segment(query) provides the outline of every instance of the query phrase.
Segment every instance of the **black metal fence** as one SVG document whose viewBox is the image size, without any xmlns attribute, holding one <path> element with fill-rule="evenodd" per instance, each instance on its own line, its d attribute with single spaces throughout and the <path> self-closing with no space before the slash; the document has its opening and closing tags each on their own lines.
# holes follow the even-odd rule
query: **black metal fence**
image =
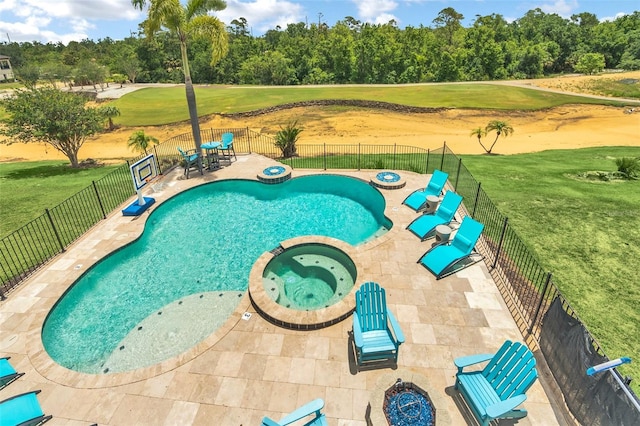
<svg viewBox="0 0 640 426">
<path fill-rule="evenodd" d="M 282 159 L 280 150 L 275 146 L 273 138 L 254 132 L 247 128 L 202 130 L 202 141 L 220 140 L 223 132 L 234 133 L 234 148 L 237 153 L 255 153 L 278 160 L 294 168 L 329 169 L 383 169 L 404 170 L 427 174 L 439 169 L 449 174 L 449 181 L 455 191 L 464 197 L 464 207 L 468 214 L 484 224 L 485 228 L 477 247 L 482 254 L 512 313 L 521 330 L 539 341 L 545 315 L 554 300 L 559 299 L 567 315 L 578 320 L 577 315 L 561 294 L 552 279 L 551 273 L 547 272 L 509 224 L 508 218 L 501 213 L 459 158 L 445 145 L 441 148 L 432 150 L 400 145 L 337 145 L 333 144 L 297 145 L 297 157 Z M 0 240 L 0 297 L 49 260 L 55 256 L 134 194 L 128 163 L 53 208 L 47 209 L 43 215 Z M 153 148 L 161 174 L 172 168 L 182 160 L 176 148 L 190 148 L 194 145 L 191 133 L 174 137 Z M 595 339 L 588 334 L 589 343 L 600 355 L 605 356 Z"/>
</svg>

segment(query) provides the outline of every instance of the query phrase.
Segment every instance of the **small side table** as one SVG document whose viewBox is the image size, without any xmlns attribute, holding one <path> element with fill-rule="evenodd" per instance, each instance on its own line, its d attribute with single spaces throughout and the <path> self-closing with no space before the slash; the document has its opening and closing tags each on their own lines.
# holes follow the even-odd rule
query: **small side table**
<svg viewBox="0 0 640 426">
<path fill-rule="evenodd" d="M 430 195 L 426 197 L 426 206 L 424 212 L 425 213 L 430 213 L 434 212 L 437 208 L 439 201 L 439 197 L 432 195 Z"/>
<path fill-rule="evenodd" d="M 452 230 L 449 226 L 445 225 L 438 225 L 435 229 L 435 238 L 437 243 L 439 243 L 443 244 L 448 242 L 449 241 Z"/>
</svg>

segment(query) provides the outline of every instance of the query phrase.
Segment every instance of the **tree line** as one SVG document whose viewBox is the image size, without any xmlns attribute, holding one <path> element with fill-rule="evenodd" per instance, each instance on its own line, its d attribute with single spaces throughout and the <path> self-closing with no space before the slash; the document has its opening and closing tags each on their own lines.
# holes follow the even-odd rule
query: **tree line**
<svg viewBox="0 0 640 426">
<path fill-rule="evenodd" d="M 193 84 L 254 84 L 269 85 L 379 83 L 383 84 L 535 78 L 567 72 L 595 73 L 605 69 L 640 70 L 640 11 L 601 23 L 592 13 L 576 14 L 567 19 L 535 9 L 508 23 L 501 14 L 477 16 L 469 27 L 462 26 L 464 16 L 448 6 L 434 18 L 431 26 L 399 28 L 396 22 L 373 24 L 346 17 L 331 27 L 321 22 L 309 24 L 302 22 L 272 29 L 260 36 L 253 36 L 246 18 L 238 18 L 225 27 L 226 55 L 211 66 L 212 50 L 217 47 L 205 39 L 194 38 L 188 45 L 187 54 Z M 179 35 L 174 31 L 161 31 L 150 37 L 145 36 L 143 21 L 138 32 L 122 40 L 105 39 L 63 43 L 0 43 L 0 54 L 9 56 L 19 78 L 26 84 L 42 81 L 61 81 L 74 86 L 99 85 L 128 82 L 184 82 L 183 63 Z"/>
</svg>

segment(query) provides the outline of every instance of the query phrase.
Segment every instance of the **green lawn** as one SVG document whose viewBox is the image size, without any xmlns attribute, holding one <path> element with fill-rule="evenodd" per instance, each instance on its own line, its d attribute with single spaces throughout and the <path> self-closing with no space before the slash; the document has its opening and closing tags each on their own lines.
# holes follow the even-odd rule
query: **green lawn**
<svg viewBox="0 0 640 426">
<path fill-rule="evenodd" d="M 501 110 L 538 110 L 566 104 L 593 104 L 624 105 L 618 102 L 613 102 L 510 86 L 486 84 L 444 84 L 440 85 L 397 86 L 337 86 L 267 87 L 263 88 L 238 86 L 231 87 L 219 86 L 197 87 L 196 92 L 198 111 L 201 116 L 216 113 L 231 113 L 251 111 L 276 105 L 309 100 L 338 99 L 381 101 L 413 106 L 428 107 L 475 108 Z M 138 90 L 112 102 L 121 112 L 121 116 L 114 118 L 117 124 L 126 126 L 162 125 L 189 120 L 184 87 L 171 87 L 169 88 L 151 88 Z"/>
<path fill-rule="evenodd" d="M 71 169 L 67 161 L 44 161 L 37 162 L 0 163 L 0 218 L 0 237 L 3 237 L 44 213 L 46 208 L 52 208 L 82 189 L 90 185 L 92 181 L 100 179 L 119 165 L 82 169 Z"/>
<path fill-rule="evenodd" d="M 545 269 L 552 272 L 554 281 L 610 358 L 629 356 L 637 359 L 640 355 L 640 283 L 638 279 L 638 260 L 640 256 L 640 180 L 603 182 L 580 179 L 577 174 L 588 171 L 616 171 L 615 157 L 640 157 L 640 147 L 606 147 L 574 150 L 556 150 L 530 154 L 502 156 L 462 156 L 463 162 L 503 213 L 526 244 L 533 249 Z M 636 392 L 640 391 L 640 364 L 633 363 L 620 369 L 623 374 L 631 374 L 634 378 L 632 385 Z"/>
</svg>

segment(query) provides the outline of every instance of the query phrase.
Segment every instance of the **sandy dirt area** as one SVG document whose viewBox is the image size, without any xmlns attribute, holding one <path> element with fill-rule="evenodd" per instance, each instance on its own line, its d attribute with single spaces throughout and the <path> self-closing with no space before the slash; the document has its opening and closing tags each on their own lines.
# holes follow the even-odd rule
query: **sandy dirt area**
<svg viewBox="0 0 640 426">
<path fill-rule="evenodd" d="M 444 142 L 457 154 L 479 154 L 484 152 L 474 136 L 470 135 L 472 129 L 485 126 L 492 119 L 508 121 L 515 131 L 508 137 L 499 139 L 493 151 L 497 154 L 512 154 L 554 149 L 566 149 L 597 146 L 640 146 L 640 106 L 636 106 L 636 112 L 629 114 L 622 108 L 581 105 L 570 105 L 537 112 L 469 110 L 454 109 L 435 113 L 409 114 L 378 110 L 360 109 L 336 113 L 320 107 L 298 108 L 260 115 L 256 117 L 233 119 L 216 115 L 202 121 L 201 128 L 248 128 L 265 134 L 274 135 L 280 127 L 295 118 L 304 129 L 299 144 L 352 144 L 405 145 L 433 149 L 441 147 Z M 103 134 L 85 142 L 79 153 L 80 160 L 91 158 L 109 162 L 134 156 L 127 146 L 127 139 L 136 128 L 121 128 L 112 132 Z M 529 80 L 520 84 L 577 93 L 588 92 L 588 81 L 595 78 L 640 79 L 640 71 L 627 73 L 598 76 L 561 77 L 554 79 Z M 0 161 L 15 161 L 55 159 L 67 158 L 46 144 L 26 144 L 0 145 Z M 163 141 L 174 135 L 191 132 L 188 123 L 167 126 L 143 128 L 146 133 Z M 494 133 L 482 139 L 485 145 L 490 145 L 495 137 Z"/>
</svg>

